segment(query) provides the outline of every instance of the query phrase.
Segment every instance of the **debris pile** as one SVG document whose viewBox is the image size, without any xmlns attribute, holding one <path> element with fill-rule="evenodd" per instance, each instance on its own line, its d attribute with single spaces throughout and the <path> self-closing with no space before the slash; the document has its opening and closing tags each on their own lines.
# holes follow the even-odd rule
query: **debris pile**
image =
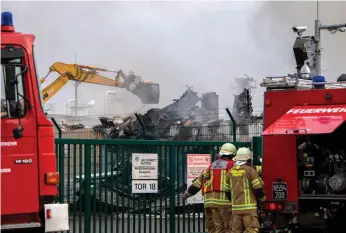
<svg viewBox="0 0 346 233">
<path fill-rule="evenodd" d="M 86 127 L 82 124 L 79 124 L 75 123 L 71 125 L 69 125 L 64 122 L 62 122 L 61 129 L 64 131 L 70 131 L 79 129 L 83 129 Z"/>
<path fill-rule="evenodd" d="M 124 117 L 117 116 L 112 118 L 104 117 L 99 118 L 101 125 L 94 126 L 93 130 L 101 135 L 106 139 L 135 139 L 158 140 L 197 140 L 200 130 L 203 125 L 219 125 L 218 112 L 218 96 L 215 92 L 207 93 L 199 97 L 197 93 L 190 88 L 189 87 L 179 99 L 175 99 L 173 103 L 161 109 L 153 108 L 147 111 L 144 115 L 135 113 Z M 197 105 L 201 101 L 201 107 Z"/>
</svg>

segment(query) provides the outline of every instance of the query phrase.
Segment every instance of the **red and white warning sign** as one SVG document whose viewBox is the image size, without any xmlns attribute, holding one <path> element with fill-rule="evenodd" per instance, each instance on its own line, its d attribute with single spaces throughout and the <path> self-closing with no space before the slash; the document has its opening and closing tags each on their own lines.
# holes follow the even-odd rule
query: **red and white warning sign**
<svg viewBox="0 0 346 233">
<path fill-rule="evenodd" d="M 196 178 L 210 165 L 211 161 L 211 155 L 209 154 L 187 154 L 187 187 L 189 187 L 192 183 L 192 181 Z M 199 192 L 192 197 L 188 198 L 187 201 L 188 204 L 193 204 L 202 203 L 205 201 L 204 200 L 200 190 Z"/>
</svg>

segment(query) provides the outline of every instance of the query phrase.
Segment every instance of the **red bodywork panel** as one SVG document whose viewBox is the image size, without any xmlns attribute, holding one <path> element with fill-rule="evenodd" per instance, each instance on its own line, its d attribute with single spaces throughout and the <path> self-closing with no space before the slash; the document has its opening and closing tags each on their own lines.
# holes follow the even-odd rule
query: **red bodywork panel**
<svg viewBox="0 0 346 233">
<path fill-rule="evenodd" d="M 14 214 L 36 213 L 43 207 L 39 197 L 48 196 L 55 196 L 58 188 L 54 185 L 46 185 L 44 182 L 44 174 L 48 172 L 56 172 L 56 161 L 53 125 L 46 117 L 41 106 L 40 93 L 35 67 L 33 55 L 33 43 L 35 38 L 33 35 L 10 32 L 1 32 L 1 46 L 12 45 L 22 47 L 25 51 L 24 63 L 29 67 L 24 76 L 24 80 L 25 95 L 30 106 L 26 106 L 26 113 L 24 117 L 21 121 L 24 129 L 22 138 L 17 140 L 13 138 L 12 130 L 18 126 L 18 119 L 1 118 L 1 125 L 1 214 L 5 219 L 5 215 Z M 32 159 L 32 163 L 28 164 L 16 164 L 15 159 Z"/>
<path fill-rule="evenodd" d="M 346 120 L 346 89 L 323 89 L 321 90 L 304 90 L 282 91 L 268 91 L 264 93 L 264 100 L 266 104 L 264 107 L 264 120 L 263 145 L 263 166 L 262 175 L 265 185 L 265 190 L 267 194 L 267 200 L 272 202 L 272 183 L 280 178 L 288 184 L 288 193 L 287 202 L 298 202 L 298 185 L 297 162 L 297 154 L 296 135 L 331 133 L 341 124 Z M 292 129 L 307 129 L 294 132 Z"/>
<path fill-rule="evenodd" d="M 314 105 L 310 106 L 295 106 L 290 109 L 282 116 L 267 128 L 261 135 L 283 135 L 292 134 L 296 135 L 311 134 L 324 134 L 331 133 L 343 123 L 346 119 L 346 105 Z"/>
</svg>

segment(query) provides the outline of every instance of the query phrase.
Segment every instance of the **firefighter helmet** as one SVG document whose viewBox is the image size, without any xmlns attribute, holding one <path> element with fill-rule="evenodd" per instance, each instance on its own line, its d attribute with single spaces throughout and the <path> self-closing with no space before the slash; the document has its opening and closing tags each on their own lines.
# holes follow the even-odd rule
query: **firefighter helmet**
<svg viewBox="0 0 346 233">
<path fill-rule="evenodd" d="M 222 156 L 226 156 L 235 155 L 237 150 L 235 146 L 233 144 L 229 143 L 224 143 L 226 144 L 223 144 L 219 152 L 219 155 Z"/>
<path fill-rule="evenodd" d="M 252 155 L 252 152 L 250 151 L 251 150 L 245 147 L 241 147 L 243 148 L 239 148 L 235 157 L 235 160 L 238 161 L 246 161 L 250 159 L 251 159 Z"/>
</svg>

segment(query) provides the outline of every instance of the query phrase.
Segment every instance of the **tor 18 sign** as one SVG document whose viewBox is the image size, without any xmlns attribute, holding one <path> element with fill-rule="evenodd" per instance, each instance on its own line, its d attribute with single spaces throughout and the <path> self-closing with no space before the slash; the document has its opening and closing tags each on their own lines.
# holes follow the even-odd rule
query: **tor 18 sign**
<svg viewBox="0 0 346 233">
<path fill-rule="evenodd" d="M 132 180 L 132 193 L 158 193 L 158 181 L 156 180 Z"/>
</svg>

